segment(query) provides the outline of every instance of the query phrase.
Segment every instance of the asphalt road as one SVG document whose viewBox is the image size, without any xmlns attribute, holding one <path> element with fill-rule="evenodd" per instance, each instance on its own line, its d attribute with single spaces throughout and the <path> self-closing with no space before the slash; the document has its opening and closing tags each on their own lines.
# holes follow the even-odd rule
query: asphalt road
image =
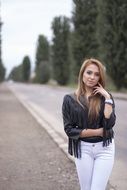
<svg viewBox="0 0 127 190">
<path fill-rule="evenodd" d="M 63 97 L 66 93 L 69 93 L 74 90 L 68 88 L 45 86 L 47 85 L 35 85 L 31 84 L 27 85 L 23 84 L 9 84 L 10 88 L 14 91 L 21 95 L 26 100 L 24 101 L 29 101 L 33 103 L 41 109 L 43 108 L 48 113 L 58 120 L 60 124 L 61 122 L 62 124 L 61 109 Z M 127 145 L 126 147 L 127 141 L 126 135 L 127 133 L 127 127 L 126 123 L 127 113 L 127 101 L 118 99 L 115 99 L 116 109 L 117 120 L 114 130 L 115 128 L 115 132 L 116 152 L 116 161 L 114 166 L 113 173 L 110 180 L 114 187 L 119 190 L 126 190 L 127 188 L 127 174 L 126 170 L 127 156 Z M 58 130 L 62 130 L 62 126 L 61 129 Z"/>
</svg>

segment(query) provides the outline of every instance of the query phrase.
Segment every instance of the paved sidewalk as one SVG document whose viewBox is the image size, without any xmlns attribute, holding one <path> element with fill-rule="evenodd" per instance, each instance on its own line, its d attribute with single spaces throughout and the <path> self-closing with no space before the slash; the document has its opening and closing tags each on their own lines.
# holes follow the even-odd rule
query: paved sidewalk
<svg viewBox="0 0 127 190">
<path fill-rule="evenodd" d="M 0 84 L 0 190 L 63 190 L 78 190 L 79 188 L 74 163 L 69 160 L 47 133 L 37 122 L 32 116 L 22 105 L 12 93 L 4 86 Z"/>
</svg>

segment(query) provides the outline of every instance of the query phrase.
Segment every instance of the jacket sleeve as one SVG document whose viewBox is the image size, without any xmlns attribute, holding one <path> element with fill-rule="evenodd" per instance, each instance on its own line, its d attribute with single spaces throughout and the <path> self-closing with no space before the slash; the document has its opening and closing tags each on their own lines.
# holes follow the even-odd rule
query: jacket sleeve
<svg viewBox="0 0 127 190">
<path fill-rule="evenodd" d="M 74 125 L 71 118 L 72 118 L 71 112 L 72 114 L 73 110 L 71 110 L 72 108 L 70 102 L 71 104 L 70 99 L 71 98 L 67 95 L 65 95 L 62 106 L 62 112 L 63 120 L 64 128 L 65 132 L 69 138 L 77 140 L 80 136 L 80 134 L 82 130 L 83 129 L 79 129 L 78 126 Z"/>
<path fill-rule="evenodd" d="M 105 118 L 105 115 L 103 121 L 103 122 L 106 128 L 107 129 L 111 129 L 115 124 L 116 120 L 115 109 L 115 105 L 112 95 L 110 94 L 112 101 L 113 99 L 112 112 L 109 118 Z"/>
</svg>

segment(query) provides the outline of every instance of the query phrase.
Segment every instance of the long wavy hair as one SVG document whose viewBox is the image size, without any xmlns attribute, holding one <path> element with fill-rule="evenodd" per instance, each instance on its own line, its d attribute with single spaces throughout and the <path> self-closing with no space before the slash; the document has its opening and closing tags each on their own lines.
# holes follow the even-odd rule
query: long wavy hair
<svg viewBox="0 0 127 190">
<path fill-rule="evenodd" d="M 98 82 L 103 86 L 101 87 L 105 88 L 105 68 L 102 63 L 99 60 L 91 58 L 86 60 L 85 60 L 82 65 L 79 73 L 78 82 L 78 87 L 76 91 L 77 100 L 79 104 L 83 107 L 84 107 L 80 100 L 81 95 L 82 96 L 85 96 L 86 92 L 86 87 L 83 81 L 83 75 L 85 70 L 89 65 L 94 64 L 98 67 L 99 71 L 99 80 Z M 101 95 L 99 94 L 95 94 L 97 95 L 91 95 L 89 99 L 89 102 L 87 103 L 88 109 L 88 113 L 89 121 L 94 121 L 98 117 L 100 109 L 101 101 L 101 97 L 100 99 Z"/>
</svg>

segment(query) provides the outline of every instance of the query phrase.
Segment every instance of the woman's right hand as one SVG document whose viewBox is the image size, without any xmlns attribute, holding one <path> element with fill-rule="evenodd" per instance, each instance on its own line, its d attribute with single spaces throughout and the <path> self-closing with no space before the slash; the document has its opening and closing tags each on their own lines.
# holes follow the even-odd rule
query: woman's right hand
<svg viewBox="0 0 127 190">
<path fill-rule="evenodd" d="M 103 128 L 99 128 L 95 130 L 97 130 L 96 133 L 97 131 L 97 136 L 99 136 L 103 137 Z"/>
</svg>

